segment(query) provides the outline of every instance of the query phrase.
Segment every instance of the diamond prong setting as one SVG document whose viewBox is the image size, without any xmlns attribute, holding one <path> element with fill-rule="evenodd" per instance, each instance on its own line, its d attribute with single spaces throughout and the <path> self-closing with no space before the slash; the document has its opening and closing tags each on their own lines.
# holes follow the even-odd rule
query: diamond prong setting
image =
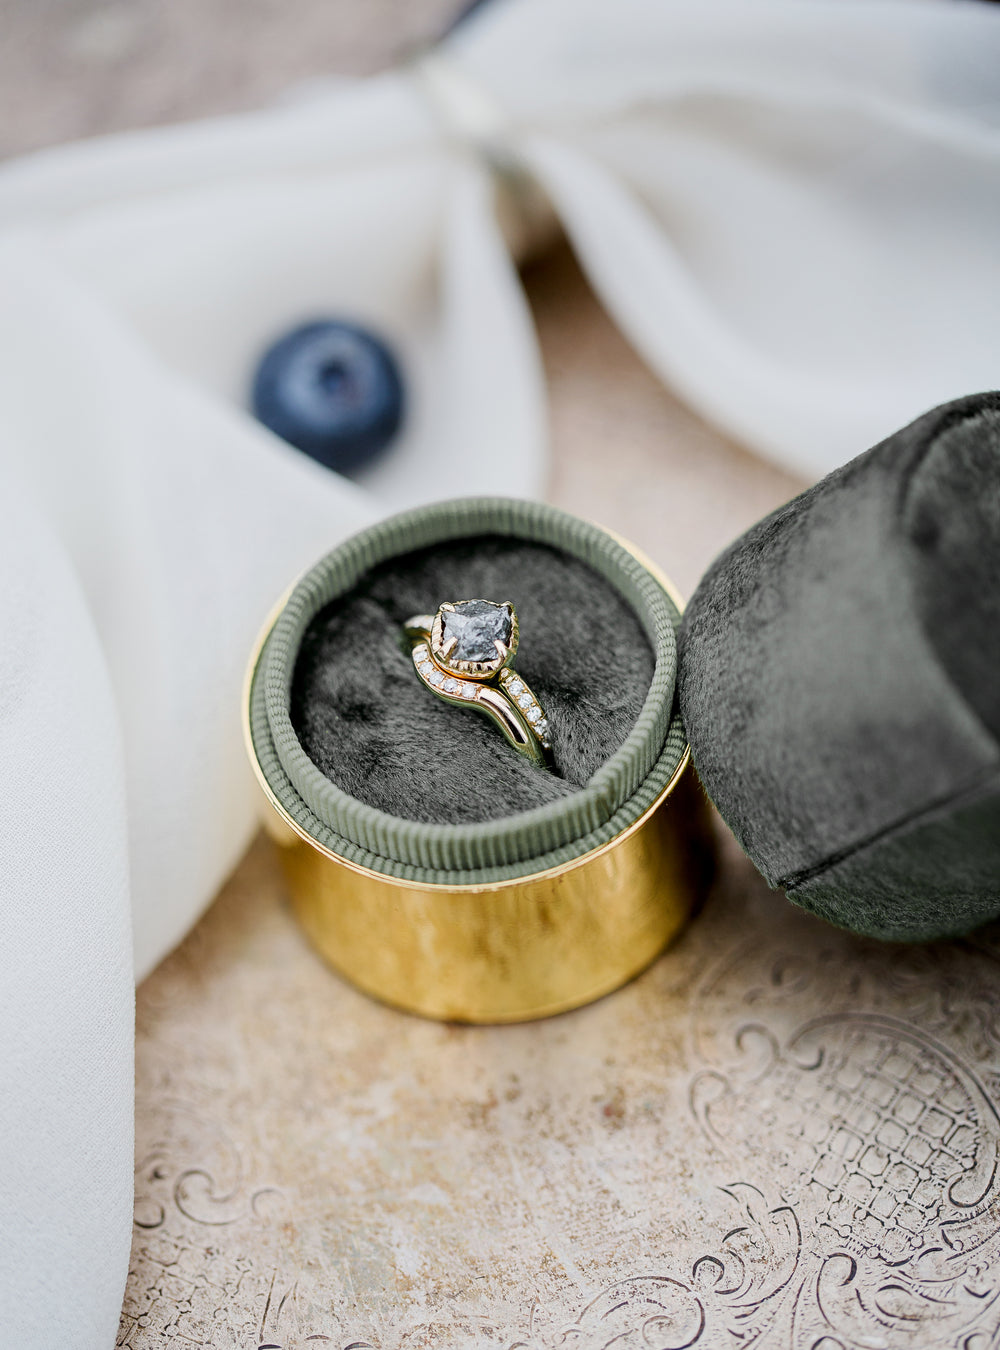
<svg viewBox="0 0 1000 1350">
<path fill-rule="evenodd" d="M 518 636 L 517 615 L 511 602 L 496 602 L 480 599 L 441 603 L 434 618 L 429 637 L 430 650 L 434 659 L 450 672 L 473 678 L 488 679 L 511 661 L 516 651 Z"/>
</svg>

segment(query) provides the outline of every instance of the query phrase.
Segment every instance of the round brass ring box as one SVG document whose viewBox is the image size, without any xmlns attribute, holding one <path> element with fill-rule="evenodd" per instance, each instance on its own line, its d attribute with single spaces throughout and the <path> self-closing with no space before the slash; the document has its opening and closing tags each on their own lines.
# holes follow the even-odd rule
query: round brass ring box
<svg viewBox="0 0 1000 1350">
<path fill-rule="evenodd" d="M 711 866 L 707 806 L 685 747 L 668 782 L 640 814 L 606 842 L 560 864 L 502 880 L 449 884 L 391 875 L 342 856 L 315 837 L 279 800 L 254 743 L 252 701 L 259 662 L 283 604 L 265 628 L 250 663 L 243 698 L 243 724 L 249 758 L 267 805 L 265 826 L 280 848 L 292 905 L 311 942 L 332 967 L 363 991 L 395 1007 L 430 1018 L 471 1023 L 505 1023 L 543 1017 L 586 1004 L 622 985 L 650 964 L 682 928 L 703 892 Z M 616 539 L 648 570 L 677 606 L 674 589 L 638 551 Z"/>
</svg>

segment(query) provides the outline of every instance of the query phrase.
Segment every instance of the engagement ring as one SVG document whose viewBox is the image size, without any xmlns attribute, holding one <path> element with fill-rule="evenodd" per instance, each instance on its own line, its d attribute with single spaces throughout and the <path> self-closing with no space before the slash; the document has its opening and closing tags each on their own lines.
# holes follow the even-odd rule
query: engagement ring
<svg viewBox="0 0 1000 1350">
<path fill-rule="evenodd" d="M 412 657 L 417 675 L 432 692 L 448 702 L 476 708 L 491 717 L 514 748 L 536 763 L 545 763 L 545 751 L 549 751 L 548 724 L 540 705 L 522 677 L 511 666 L 518 644 L 518 620 L 513 604 L 474 599 L 442 603 L 434 615 L 415 615 L 403 626 L 412 644 Z"/>
</svg>

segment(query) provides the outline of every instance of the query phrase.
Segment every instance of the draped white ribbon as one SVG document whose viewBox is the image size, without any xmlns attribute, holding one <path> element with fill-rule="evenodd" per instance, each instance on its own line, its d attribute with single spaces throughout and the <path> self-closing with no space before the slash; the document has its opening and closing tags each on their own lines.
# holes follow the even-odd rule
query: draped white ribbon
<svg viewBox="0 0 1000 1350">
<path fill-rule="evenodd" d="M 132 985 L 182 937 L 244 850 L 255 824 L 236 711 L 242 667 L 261 616 L 293 573 L 350 531 L 389 509 L 467 491 L 537 495 L 545 475 L 545 410 L 538 352 L 510 253 L 557 215 L 602 301 L 649 364 L 708 419 L 801 474 L 817 476 L 938 401 L 1000 382 L 1000 8 L 960 0 L 494 0 L 422 63 L 364 82 L 338 82 L 272 111 L 50 150 L 0 168 L 0 730 L 4 1089 L 0 1102 L 5 1171 L 0 1207 L 6 1333 L 21 1347 L 112 1345 L 130 1244 Z M 299 320 L 327 313 L 355 317 L 388 335 L 401 353 L 413 409 L 400 444 L 355 487 L 281 446 L 243 411 L 250 369 L 266 341 Z"/>
</svg>

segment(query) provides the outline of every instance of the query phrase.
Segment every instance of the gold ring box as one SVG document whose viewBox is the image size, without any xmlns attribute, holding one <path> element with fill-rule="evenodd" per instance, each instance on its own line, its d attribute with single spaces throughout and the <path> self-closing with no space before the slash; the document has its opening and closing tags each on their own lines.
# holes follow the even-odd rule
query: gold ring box
<svg viewBox="0 0 1000 1350">
<path fill-rule="evenodd" d="M 290 784 L 276 754 L 266 718 L 265 658 L 289 604 L 288 596 L 267 625 L 252 656 L 244 692 L 243 721 L 249 757 L 266 803 L 265 826 L 280 848 L 292 905 L 309 939 L 328 964 L 363 991 L 395 1007 L 430 1018 L 469 1023 L 507 1023 L 543 1017 L 581 1006 L 614 990 L 646 968 L 680 932 L 703 894 L 712 866 L 708 807 L 691 765 L 675 707 L 665 709 L 669 734 L 653 770 L 599 830 L 565 847 L 522 860 L 511 876 L 497 869 L 406 867 L 374 853 L 367 838 L 342 836 L 315 815 Z M 539 504 L 489 498 L 418 509 L 369 530 L 379 547 L 356 547 L 357 560 L 339 573 L 341 586 L 377 559 L 433 542 L 497 531 L 570 545 L 587 564 L 618 549 L 645 587 L 651 578 L 677 617 L 680 606 L 671 584 L 636 550 L 608 532 Z M 672 701 L 672 674 L 665 695 Z"/>
</svg>

